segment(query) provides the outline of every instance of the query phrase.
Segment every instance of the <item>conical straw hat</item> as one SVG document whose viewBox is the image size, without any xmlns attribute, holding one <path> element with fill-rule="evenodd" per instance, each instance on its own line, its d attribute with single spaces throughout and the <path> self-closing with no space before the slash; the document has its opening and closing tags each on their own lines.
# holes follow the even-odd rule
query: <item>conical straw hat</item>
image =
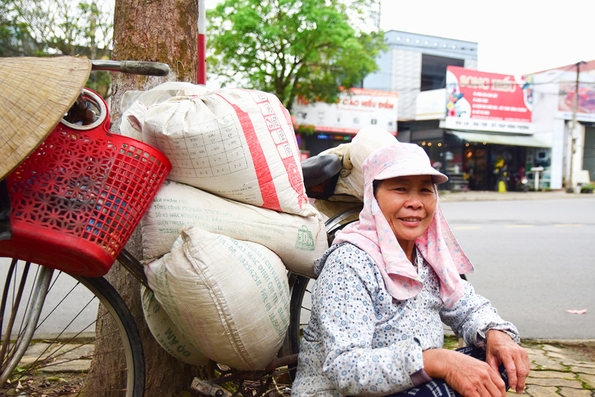
<svg viewBox="0 0 595 397">
<path fill-rule="evenodd" d="M 24 57 L 12 58 L 0 58 L 0 181 L 20 164 L 45 138 L 51 132 L 74 102 L 88 78 L 91 70 L 91 63 L 87 58 L 65 57 L 45 58 Z"/>
</svg>

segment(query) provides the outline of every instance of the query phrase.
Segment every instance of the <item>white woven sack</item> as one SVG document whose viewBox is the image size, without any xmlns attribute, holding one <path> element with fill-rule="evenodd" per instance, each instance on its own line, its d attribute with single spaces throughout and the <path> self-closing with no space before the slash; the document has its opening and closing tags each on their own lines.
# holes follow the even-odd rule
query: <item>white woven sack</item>
<svg viewBox="0 0 595 397">
<path fill-rule="evenodd" d="M 130 90 L 125 92 L 122 97 L 120 104 L 122 115 L 120 127 L 120 134 L 142 140 L 142 127 L 139 123 L 143 120 L 146 109 L 152 105 L 160 103 L 172 97 L 187 95 L 200 95 L 209 91 L 204 85 L 193 84 L 188 82 L 171 81 L 159 85 L 149 90 Z"/>
<path fill-rule="evenodd" d="M 312 207 L 308 203 L 302 176 L 299 148 L 289 113 L 283 106 L 276 96 L 261 91 L 230 88 L 226 88 L 204 94 L 173 97 L 149 107 L 144 114 L 137 113 L 128 117 L 130 124 L 141 127 L 143 140 L 162 151 L 172 163 L 172 171 L 168 178 L 175 181 L 182 182 L 230 199 L 274 210 L 308 216 L 312 214 Z"/>
<path fill-rule="evenodd" d="M 321 256 L 328 247 L 325 225 L 321 214 L 316 209 L 314 215 L 308 217 L 275 211 L 225 199 L 185 184 L 167 180 L 159 191 L 141 222 L 143 255 L 144 259 L 152 259 L 161 256 L 170 251 L 173 244 L 183 228 L 195 225 L 208 231 L 225 235 L 237 239 L 258 243 L 270 249 L 280 257 L 288 270 L 314 278 L 314 261 Z"/>
<path fill-rule="evenodd" d="M 206 366 L 210 360 L 198 349 L 192 343 L 179 329 L 173 322 L 168 314 L 161 306 L 150 289 L 141 285 L 141 300 L 144 317 L 148 327 L 152 335 L 162 348 L 177 359 L 189 364 L 197 366 Z"/>
<path fill-rule="evenodd" d="M 363 201 L 363 196 L 364 180 L 362 166 L 365 159 L 373 152 L 381 148 L 396 143 L 396 138 L 391 133 L 381 127 L 374 126 L 361 128 L 349 144 L 340 145 L 339 147 L 330 149 L 323 152 L 320 154 L 332 153 L 336 154 L 344 159 L 344 169 L 341 173 L 334 191 L 335 197 L 331 197 L 331 201 L 350 201 L 341 196 L 351 196 Z"/>
<path fill-rule="evenodd" d="M 289 323 L 289 289 L 286 271 L 281 261 L 273 252 L 258 244 L 239 240 L 205 231 L 197 227 L 190 227 L 181 232 L 182 244 L 175 244 L 171 252 L 146 266 L 145 270 L 150 286 L 159 302 L 183 334 L 208 357 L 217 362 L 237 369 L 250 370 L 261 370 L 273 360 L 284 339 Z"/>
</svg>

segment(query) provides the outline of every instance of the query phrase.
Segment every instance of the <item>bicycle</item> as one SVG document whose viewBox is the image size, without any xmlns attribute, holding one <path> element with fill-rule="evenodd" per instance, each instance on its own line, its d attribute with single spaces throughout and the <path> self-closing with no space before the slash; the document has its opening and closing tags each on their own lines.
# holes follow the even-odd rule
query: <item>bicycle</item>
<svg viewBox="0 0 595 397">
<path fill-rule="evenodd" d="M 97 216 L 90 220 L 74 219 L 72 224 L 79 228 L 79 233 L 96 236 L 112 255 L 105 258 L 105 249 L 96 254 L 104 260 L 89 266 L 85 252 L 77 252 L 72 245 L 64 244 L 59 240 L 70 238 L 59 235 L 47 242 L 46 235 L 29 241 L 28 237 L 0 242 L 0 254 L 11 257 L 7 270 L 0 308 L 0 321 L 3 333 L 0 351 L 0 389 L 17 384 L 32 372 L 54 368 L 59 372 L 62 365 L 89 359 L 102 344 L 118 347 L 105 353 L 121 355 L 121 367 L 104 366 L 102 357 L 95 356 L 85 381 L 105 389 L 85 391 L 87 395 L 140 397 L 144 395 L 145 374 L 143 349 L 137 328 L 128 308 L 114 287 L 102 277 L 116 259 L 144 286 L 149 287 L 141 263 L 123 248 L 146 209 L 136 211 L 135 219 L 124 227 L 118 225 L 115 232 L 105 232 L 105 226 L 116 218 L 118 223 L 137 197 L 130 196 L 125 200 L 110 189 L 89 201 L 83 191 L 95 183 L 91 178 L 69 172 L 70 163 L 58 161 L 58 167 L 70 196 L 69 201 L 59 194 L 51 194 L 45 203 L 51 212 L 45 222 L 57 222 L 70 209 L 94 210 Z M 194 389 L 219 397 L 227 392 L 218 386 L 231 381 L 239 382 L 240 391 L 244 380 L 259 382 L 262 394 L 270 387 L 273 378 L 282 373 L 294 374 L 302 327 L 307 323 L 309 307 L 302 305 L 308 292 L 309 278 L 289 273 L 290 294 L 290 326 L 278 359 L 261 371 L 240 371 L 219 367 L 209 373 L 210 381 L 193 383 Z M 62 130 L 62 139 L 48 143 L 48 138 L 42 151 L 72 143 L 73 136 L 87 145 L 94 139 L 86 133 L 97 128 L 109 129 L 109 119 L 103 98 L 85 89 L 72 109 L 59 125 Z M 152 198 L 168 173 L 168 160 L 149 147 L 110 135 L 107 146 L 126 157 L 140 161 L 157 163 L 156 170 L 142 171 L 142 183 L 151 185 Z M 93 70 L 108 70 L 149 75 L 163 75 L 167 73 L 167 64 L 93 61 Z M 329 220 L 327 230 L 329 240 L 345 224 L 357 218 L 359 208 L 355 208 Z M 104 170 L 108 165 L 101 152 L 86 156 L 94 163 L 83 167 Z M 23 177 L 19 169 L 20 181 L 12 174 L 7 178 L 12 184 L 21 183 L 30 189 L 32 180 L 40 177 L 35 172 Z M 72 321 L 63 319 L 65 312 L 57 307 L 65 303 L 76 304 Z M 59 332 L 47 325 L 51 315 L 57 315 L 65 328 Z M 33 362 L 23 363 L 26 351 L 33 348 L 40 351 Z M 125 190 L 131 181 L 128 176 L 114 183 Z M 84 300 L 78 294 L 73 303 L 70 298 L 79 288 L 85 289 Z M 22 200 L 14 197 L 10 198 L 14 214 L 23 210 L 15 209 L 15 204 Z M 315 185 L 331 176 L 317 174 Z M 334 158 L 332 174 L 336 176 L 338 158 Z M 45 249 L 50 250 L 49 259 L 38 254 Z M 84 110 L 93 109 L 91 120 L 83 120 L 90 115 Z M 39 210 L 37 202 L 29 212 L 33 213 Z M 98 249 L 84 246 L 79 251 Z M 126 175 L 132 166 L 125 163 Z"/>
</svg>

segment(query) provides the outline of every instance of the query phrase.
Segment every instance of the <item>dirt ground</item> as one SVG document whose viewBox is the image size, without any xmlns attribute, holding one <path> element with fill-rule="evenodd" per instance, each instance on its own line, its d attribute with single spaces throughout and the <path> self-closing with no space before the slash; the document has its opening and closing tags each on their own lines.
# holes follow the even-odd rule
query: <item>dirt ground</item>
<svg viewBox="0 0 595 397">
<path fill-rule="evenodd" d="M 13 382 L 9 385 L 6 385 L 0 392 L 0 397 L 8 396 L 47 397 L 61 396 L 62 397 L 77 395 L 85 378 L 85 374 L 81 373 L 64 373 L 48 374 L 40 373 L 34 376 L 27 376 Z"/>
</svg>

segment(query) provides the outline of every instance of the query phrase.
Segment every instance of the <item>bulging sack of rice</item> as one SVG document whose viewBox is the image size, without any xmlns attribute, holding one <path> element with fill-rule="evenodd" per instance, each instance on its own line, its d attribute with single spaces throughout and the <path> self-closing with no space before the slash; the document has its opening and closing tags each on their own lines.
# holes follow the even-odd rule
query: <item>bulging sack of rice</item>
<svg viewBox="0 0 595 397">
<path fill-rule="evenodd" d="M 263 245 L 277 254 L 289 270 L 299 274 L 314 277 L 314 261 L 321 256 L 328 247 L 326 232 L 322 215 L 317 211 L 309 217 L 275 211 L 226 199 L 188 185 L 167 180 L 161 188 L 141 222 L 143 257 L 150 260 L 161 256 L 170 251 L 173 244 L 185 227 L 194 225 L 211 232 L 225 235 L 239 240 L 250 241 Z"/>
<path fill-rule="evenodd" d="M 202 353 L 179 329 L 159 303 L 151 290 L 141 285 L 141 299 L 143 312 L 145 320 L 152 335 L 162 348 L 177 359 L 189 364 L 197 366 L 204 366 L 208 364 L 209 358 Z"/>
<path fill-rule="evenodd" d="M 155 104 L 160 103 L 177 96 L 201 95 L 209 91 L 204 85 L 193 84 L 188 82 L 170 81 L 159 85 L 149 90 L 130 90 L 125 92 L 122 96 L 120 103 L 122 114 L 120 126 L 120 134 L 142 140 L 142 127 L 139 123 L 143 119 L 147 108 Z"/>
<path fill-rule="evenodd" d="M 173 168 L 168 178 L 237 201 L 278 211 L 308 216 L 313 215 L 313 208 L 308 202 L 303 181 L 299 148 L 289 113 L 276 96 L 261 91 L 232 88 L 226 88 L 214 91 L 208 91 L 203 94 L 172 97 L 148 107 L 144 112 L 136 105 L 134 114 L 128 114 L 129 124 L 141 129 L 143 141 L 161 150 L 170 160 Z"/>
<path fill-rule="evenodd" d="M 335 154 L 343 159 L 343 168 L 334 191 L 335 196 L 331 196 L 330 201 L 354 201 L 353 198 L 359 201 L 363 201 L 363 195 L 364 181 L 362 167 L 364 161 L 370 154 L 376 150 L 394 143 L 397 139 L 391 133 L 380 127 L 372 126 L 360 129 L 350 143 L 341 145 L 335 148 L 328 149 L 320 154 Z"/>
<path fill-rule="evenodd" d="M 190 227 L 181 232 L 181 240 L 176 242 L 171 252 L 145 266 L 148 282 L 158 301 L 183 334 L 210 359 L 237 369 L 250 370 L 261 370 L 272 361 L 283 342 L 289 323 L 289 289 L 286 269 L 278 256 L 264 246 L 255 243 L 237 240 L 223 235 L 211 233 L 196 227 Z"/>
</svg>

